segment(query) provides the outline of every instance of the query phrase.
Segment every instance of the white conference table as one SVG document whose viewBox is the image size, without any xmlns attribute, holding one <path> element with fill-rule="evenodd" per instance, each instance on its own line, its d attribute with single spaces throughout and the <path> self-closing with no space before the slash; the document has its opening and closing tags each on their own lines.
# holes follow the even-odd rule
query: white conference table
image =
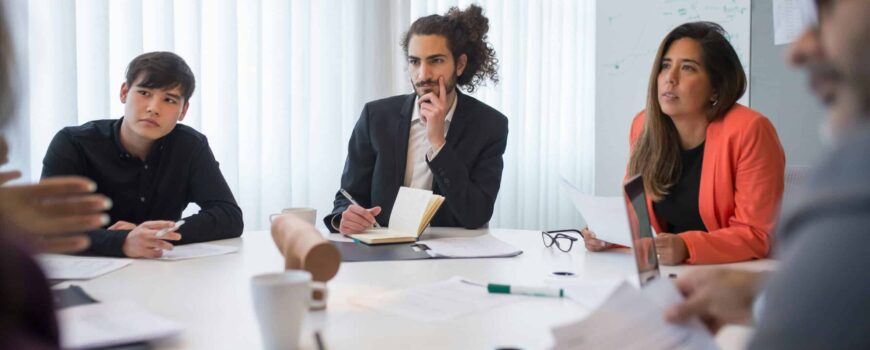
<svg viewBox="0 0 870 350">
<path fill-rule="evenodd" d="M 631 253 L 627 250 L 588 254 L 580 241 L 569 253 L 543 246 L 540 231 L 493 229 L 469 231 L 460 229 L 431 228 L 424 234 L 426 238 L 489 233 L 523 250 L 523 255 L 511 258 L 477 259 L 439 259 L 403 261 L 343 263 L 336 277 L 328 283 L 329 292 L 328 307 L 325 311 L 310 312 L 306 318 L 300 346 L 307 349 L 315 349 L 313 330 L 320 330 L 326 349 L 460 348 L 465 349 L 485 349 L 508 348 L 537 349 L 552 346 L 551 327 L 582 318 L 592 311 L 568 299 L 521 297 L 524 301 L 501 306 L 454 320 L 439 322 L 421 322 L 381 313 L 352 304 L 349 299 L 356 295 L 382 292 L 442 281 L 454 276 L 460 276 L 479 281 L 535 285 L 542 285 L 549 279 L 560 278 L 553 275 L 553 271 L 572 271 L 576 278 L 589 280 L 623 278 L 637 279 Z M 250 231 L 238 238 L 212 242 L 241 248 L 238 253 L 199 259 L 176 261 L 135 260 L 130 266 L 92 280 L 62 283 L 61 287 L 71 284 L 79 285 L 94 298 L 101 301 L 131 299 L 154 313 L 182 324 L 186 328 L 181 335 L 154 343 L 157 349 L 249 349 L 262 347 L 250 293 L 250 277 L 261 273 L 280 272 L 283 268 L 283 259 L 274 245 L 268 231 Z M 744 327 L 728 327 L 717 336 L 717 343 L 726 350 L 743 348 L 750 331 Z M 718 266 L 768 271 L 776 266 L 770 259 Z M 696 266 L 662 267 L 663 276 L 682 273 Z"/>
</svg>

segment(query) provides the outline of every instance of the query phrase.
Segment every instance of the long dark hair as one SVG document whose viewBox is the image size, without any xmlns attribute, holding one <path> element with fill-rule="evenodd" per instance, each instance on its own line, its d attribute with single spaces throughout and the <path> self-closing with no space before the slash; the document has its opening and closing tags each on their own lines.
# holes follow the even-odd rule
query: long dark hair
<svg viewBox="0 0 870 350">
<path fill-rule="evenodd" d="M 440 35 L 446 37 L 448 48 L 452 54 L 455 62 L 464 53 L 467 57 L 467 65 L 464 71 L 457 79 L 457 84 L 469 92 L 473 92 L 476 86 L 484 85 L 487 79 L 498 84 L 498 61 L 495 50 L 487 41 L 487 34 L 489 27 L 488 20 L 483 14 L 483 9 L 476 5 L 470 5 L 464 12 L 455 7 L 451 7 L 445 15 L 433 15 L 422 17 L 416 20 L 402 38 L 401 45 L 406 56 L 408 55 L 408 46 L 410 39 L 413 35 Z"/>
<path fill-rule="evenodd" d="M 633 148 L 629 162 L 629 171 L 630 175 L 642 174 L 644 185 L 650 197 L 657 201 L 667 195 L 669 189 L 677 180 L 682 170 L 680 160 L 680 137 L 670 117 L 664 114 L 658 99 L 658 77 L 662 69 L 662 60 L 673 42 L 683 38 L 689 38 L 698 42 L 701 48 L 702 65 L 709 77 L 716 99 L 708 105 L 707 113 L 708 121 L 723 117 L 745 92 L 747 83 L 746 75 L 735 50 L 727 39 L 727 33 L 720 25 L 710 22 L 693 22 L 681 25 L 672 30 L 661 42 L 654 60 L 649 80 L 644 124 L 643 129 Z"/>
</svg>

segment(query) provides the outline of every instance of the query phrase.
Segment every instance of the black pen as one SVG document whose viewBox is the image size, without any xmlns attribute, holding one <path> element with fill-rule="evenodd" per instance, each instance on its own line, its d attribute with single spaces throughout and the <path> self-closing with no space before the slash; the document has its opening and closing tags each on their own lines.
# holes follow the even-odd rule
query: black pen
<svg viewBox="0 0 870 350">
<path fill-rule="evenodd" d="M 360 206 L 361 207 L 349 193 L 343 189 L 340 189 L 340 193 L 354 205 Z M 379 228 L 381 227 L 376 220 L 374 223 L 374 227 L 378 227 Z"/>
</svg>

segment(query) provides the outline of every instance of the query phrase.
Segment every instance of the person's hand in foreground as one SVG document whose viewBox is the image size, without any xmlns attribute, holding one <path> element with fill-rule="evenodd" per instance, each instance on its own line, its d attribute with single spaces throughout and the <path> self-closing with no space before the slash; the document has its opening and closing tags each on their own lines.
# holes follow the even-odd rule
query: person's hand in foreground
<svg viewBox="0 0 870 350">
<path fill-rule="evenodd" d="M 699 317 L 714 334 L 725 324 L 749 324 L 752 319 L 752 304 L 760 288 L 763 277 L 761 273 L 728 269 L 706 269 L 691 271 L 679 277 L 675 282 L 676 286 L 685 295 L 685 300 L 667 309 L 665 313 L 666 320 L 676 323 L 685 321 L 695 316 Z"/>
<path fill-rule="evenodd" d="M 11 224 L 13 231 L 23 231 L 25 239 L 33 243 L 40 252 L 59 253 L 77 252 L 87 248 L 90 242 L 84 231 L 98 228 L 108 223 L 109 217 L 103 212 L 111 208 L 112 203 L 106 196 L 94 193 L 96 186 L 93 181 L 86 178 L 73 176 L 47 178 L 37 184 L 7 185 L 0 187 L 0 216 L 5 224 Z M 19 171 L 0 172 L 0 185 L 21 176 Z"/>
</svg>

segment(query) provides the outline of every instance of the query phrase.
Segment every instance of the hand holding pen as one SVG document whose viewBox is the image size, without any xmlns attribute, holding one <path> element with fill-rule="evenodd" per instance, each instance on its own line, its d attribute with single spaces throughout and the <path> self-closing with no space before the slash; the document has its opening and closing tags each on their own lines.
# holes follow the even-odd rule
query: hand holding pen
<svg viewBox="0 0 870 350">
<path fill-rule="evenodd" d="M 340 189 L 340 193 L 352 203 L 341 215 L 341 220 L 339 228 L 339 231 L 344 234 L 354 234 L 359 233 L 370 227 L 380 227 L 375 218 L 381 211 L 381 207 L 377 206 L 372 208 L 367 209 L 359 205 L 355 199 L 346 191 L 344 189 Z"/>
</svg>

